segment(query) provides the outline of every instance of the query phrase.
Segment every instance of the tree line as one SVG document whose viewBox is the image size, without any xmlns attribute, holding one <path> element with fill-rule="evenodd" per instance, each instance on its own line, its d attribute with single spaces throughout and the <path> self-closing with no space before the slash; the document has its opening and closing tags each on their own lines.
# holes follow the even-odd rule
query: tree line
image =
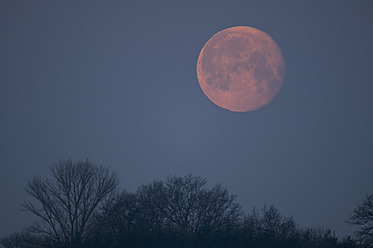
<svg viewBox="0 0 373 248">
<path fill-rule="evenodd" d="M 5 236 L 0 239 L 0 245 L 5 248 L 71 248 L 75 247 L 110 248 L 126 247 L 131 248 L 156 247 L 179 248 L 200 247 L 249 248 L 294 248 L 373 248 L 373 195 L 367 196 L 354 210 L 348 222 L 361 227 L 354 237 L 350 236 L 340 239 L 328 228 L 300 228 L 291 217 L 284 216 L 272 205 L 264 205 L 261 209 L 254 208 L 250 213 L 245 213 L 236 199 L 223 185 L 219 184 L 209 188 L 205 178 L 189 175 L 181 177 L 175 176 L 140 186 L 134 194 L 120 189 L 118 174 L 101 165 L 97 165 L 89 160 L 83 161 L 60 160 L 51 167 L 49 177 L 34 176 L 27 184 L 24 191 L 32 198 L 22 204 L 23 209 L 36 216 L 37 221 L 25 227 L 22 231 Z"/>
</svg>

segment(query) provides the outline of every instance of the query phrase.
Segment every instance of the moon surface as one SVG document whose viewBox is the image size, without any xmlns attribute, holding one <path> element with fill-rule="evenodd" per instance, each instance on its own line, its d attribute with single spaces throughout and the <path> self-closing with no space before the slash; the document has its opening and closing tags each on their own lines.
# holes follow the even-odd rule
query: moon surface
<svg viewBox="0 0 373 248">
<path fill-rule="evenodd" d="M 219 32 L 214 35 L 206 42 L 199 55 L 197 63 L 197 77 L 200 85 L 205 95 L 213 102 L 217 105 L 225 109 L 236 112 L 243 112 L 252 111 L 260 108 L 271 102 L 281 88 L 285 74 L 285 63 L 280 48 L 272 38 L 264 32 L 255 28 L 244 26 L 239 26 L 226 29 Z"/>
</svg>

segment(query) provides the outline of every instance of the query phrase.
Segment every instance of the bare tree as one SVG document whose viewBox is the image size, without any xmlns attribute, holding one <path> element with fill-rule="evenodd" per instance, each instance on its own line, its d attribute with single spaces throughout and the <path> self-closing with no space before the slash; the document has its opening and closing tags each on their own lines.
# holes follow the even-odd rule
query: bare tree
<svg viewBox="0 0 373 248">
<path fill-rule="evenodd" d="M 50 178 L 36 176 L 28 183 L 24 190 L 37 201 L 37 205 L 30 201 L 23 203 L 24 210 L 31 212 L 39 218 L 38 222 L 27 228 L 31 233 L 50 238 L 60 244 L 74 244 L 78 245 L 84 237 L 85 233 L 88 229 L 93 214 L 110 194 L 116 190 L 118 183 L 118 176 L 114 172 L 110 172 L 108 168 L 102 166 L 98 166 L 88 160 L 84 161 L 74 162 L 71 160 L 59 160 L 50 170 Z"/>
<path fill-rule="evenodd" d="M 26 230 L 23 230 L 25 231 L 15 233 L 5 236 L 0 239 L 0 247 L 9 248 L 53 248 L 53 246 L 52 242 L 45 237 L 39 237 L 31 233 Z"/>
<path fill-rule="evenodd" d="M 202 191 L 200 197 L 199 211 L 201 216 L 199 218 L 200 224 L 197 225 L 197 227 L 209 230 L 214 230 L 223 229 L 228 227 L 232 227 L 237 224 L 239 219 L 241 215 L 241 209 L 240 205 L 236 201 L 236 195 L 231 195 L 227 189 L 220 184 L 216 184 L 212 189 Z"/>
<path fill-rule="evenodd" d="M 203 213 L 207 211 L 207 202 L 202 196 L 206 191 L 203 187 L 205 186 L 206 180 L 200 177 L 193 177 L 191 175 L 184 177 L 178 177 L 168 178 L 163 189 L 163 193 L 166 204 L 166 212 L 169 223 L 172 226 L 186 232 L 195 232 L 202 223 Z M 202 199 L 206 201 L 206 204 L 201 204 Z M 202 205 L 206 205 L 206 209 L 201 209 Z"/>
<path fill-rule="evenodd" d="M 347 221 L 349 224 L 356 225 L 360 226 L 360 231 L 359 229 L 356 233 L 358 240 L 362 247 L 371 248 L 373 247 L 373 194 L 370 195 L 367 195 L 358 206 L 354 209 L 353 213 L 348 221 Z"/>
<path fill-rule="evenodd" d="M 139 215 L 140 211 L 140 206 L 138 206 L 138 202 L 135 194 L 124 191 L 119 194 L 114 195 L 108 199 L 96 215 L 95 213 L 94 222 L 89 233 L 89 239 L 97 244 L 100 244 L 104 247 L 118 246 L 118 242 L 125 236 L 136 232 L 141 233 L 143 221 Z"/>
<path fill-rule="evenodd" d="M 276 209 L 274 205 L 269 205 L 271 206 L 264 205 L 260 212 L 258 209 L 254 208 L 251 213 L 246 216 L 244 223 L 249 232 L 253 237 L 260 238 L 290 239 L 296 236 L 297 232 L 297 228 L 293 218 L 284 216 Z"/>
<path fill-rule="evenodd" d="M 240 214 L 240 208 L 239 204 L 235 202 L 236 196 L 229 194 L 228 190 L 220 185 L 217 185 L 211 189 L 206 189 L 206 179 L 199 177 L 194 177 L 190 175 L 183 177 L 176 177 L 169 178 L 164 182 L 160 181 L 156 181 L 149 185 L 140 187 L 138 191 L 138 195 L 140 203 L 144 210 L 146 217 L 156 225 L 175 230 L 179 230 L 185 233 L 193 233 L 204 230 L 209 230 L 223 228 L 232 223 L 235 223 Z"/>
<path fill-rule="evenodd" d="M 137 198 L 139 205 L 141 209 L 141 214 L 140 214 L 142 221 L 146 227 L 145 228 L 149 230 L 158 230 L 162 229 L 165 225 L 167 220 L 166 213 L 166 202 L 164 193 L 165 189 L 165 185 L 164 185 L 163 181 L 155 181 L 148 185 L 143 185 L 138 188 L 137 193 Z"/>
</svg>

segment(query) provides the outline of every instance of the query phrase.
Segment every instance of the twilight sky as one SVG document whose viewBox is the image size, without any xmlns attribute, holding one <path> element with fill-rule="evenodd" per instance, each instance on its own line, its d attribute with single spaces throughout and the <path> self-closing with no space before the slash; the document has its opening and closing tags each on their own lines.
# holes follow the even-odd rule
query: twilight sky
<svg viewBox="0 0 373 248">
<path fill-rule="evenodd" d="M 352 234 L 353 229 L 344 222 L 364 195 L 373 193 L 373 1 L 106 1 L 13 1 L 0 2 L 0 236 L 20 230 L 33 219 L 31 215 L 19 211 L 20 205 L 26 198 L 23 188 L 33 175 L 46 175 L 51 165 L 59 159 L 91 160 L 108 166 L 119 173 L 122 187 L 133 192 L 138 186 L 169 176 L 190 174 L 206 177 L 210 185 L 221 183 L 227 187 L 231 193 L 236 194 L 245 211 L 268 204 L 274 204 L 284 215 L 291 216 L 303 227 L 324 226 L 336 231 L 337 235 Z M 259 110 L 243 113 L 234 113 L 218 107 L 208 100 L 200 88 L 196 76 L 196 63 L 200 50 L 209 38 L 222 29 L 241 25 L 251 26 L 265 31 L 276 41 L 282 50 L 287 68 L 284 84 L 274 101 Z"/>
</svg>

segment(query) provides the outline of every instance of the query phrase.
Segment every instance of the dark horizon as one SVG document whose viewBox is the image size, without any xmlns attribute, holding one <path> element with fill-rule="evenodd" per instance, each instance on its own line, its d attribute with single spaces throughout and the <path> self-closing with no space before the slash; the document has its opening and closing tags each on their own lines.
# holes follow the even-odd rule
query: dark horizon
<svg viewBox="0 0 373 248">
<path fill-rule="evenodd" d="M 285 216 L 273 205 L 265 205 L 259 208 L 255 207 L 250 211 L 244 211 L 234 195 L 221 183 L 209 187 L 206 178 L 190 175 L 169 177 L 164 180 L 155 180 L 151 183 L 139 186 L 135 192 L 131 193 L 119 188 L 119 175 L 108 167 L 96 164 L 91 160 L 77 161 L 66 159 L 57 161 L 51 168 L 47 177 L 36 176 L 29 180 L 24 190 L 29 197 L 22 203 L 22 209 L 35 217 L 35 222 L 24 227 L 21 231 L 0 237 L 0 246 L 5 248 L 28 247 L 43 248 L 66 247 L 82 247 L 108 248 L 131 247 L 135 248 L 150 247 L 170 247 L 237 248 L 241 247 L 298 248 L 360 248 L 371 247 L 371 227 L 362 225 L 364 221 L 372 222 L 373 194 L 363 200 L 363 204 L 356 206 L 348 224 L 358 225 L 360 235 L 337 237 L 334 231 L 321 225 L 317 227 L 300 227 L 291 216 Z"/>
</svg>

